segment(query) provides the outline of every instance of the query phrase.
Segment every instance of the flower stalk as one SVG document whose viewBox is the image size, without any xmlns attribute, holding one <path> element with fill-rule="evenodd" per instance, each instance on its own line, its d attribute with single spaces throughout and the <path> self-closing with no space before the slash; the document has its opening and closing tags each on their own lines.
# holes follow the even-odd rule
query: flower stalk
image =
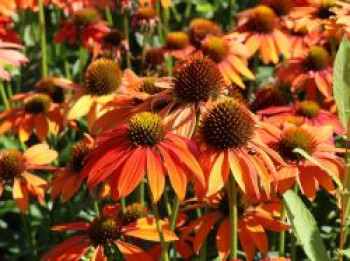
<svg viewBox="0 0 350 261">
<path fill-rule="evenodd" d="M 41 37 L 41 53 L 42 57 L 41 62 L 42 70 L 42 77 L 46 77 L 48 75 L 47 58 L 47 53 L 46 34 L 45 15 L 44 11 L 43 0 L 39 0 L 38 2 L 39 6 L 39 18 Z"/>
<path fill-rule="evenodd" d="M 232 174 L 231 174 L 229 179 L 228 188 L 229 203 L 230 217 L 230 260 L 234 260 L 237 259 L 238 253 L 238 211 L 237 192 L 237 188 L 235 180 Z"/>
</svg>

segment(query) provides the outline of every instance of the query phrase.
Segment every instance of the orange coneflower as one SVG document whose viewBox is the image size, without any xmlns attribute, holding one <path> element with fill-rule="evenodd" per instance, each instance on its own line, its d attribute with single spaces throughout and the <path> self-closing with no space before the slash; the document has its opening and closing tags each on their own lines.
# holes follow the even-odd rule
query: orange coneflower
<svg viewBox="0 0 350 261">
<path fill-rule="evenodd" d="M 127 224 L 123 223 L 123 215 L 119 210 L 119 206 L 104 206 L 101 217 L 97 217 L 92 221 L 83 221 L 63 224 L 52 227 L 52 231 L 79 231 L 80 233 L 74 235 L 70 238 L 59 244 L 44 255 L 40 261 L 72 260 L 76 260 L 81 258 L 85 255 L 89 248 L 93 248 L 91 260 L 106 260 L 104 250 L 112 246 L 116 246 L 126 261 L 153 261 L 152 257 L 150 256 L 140 248 L 127 242 L 126 238 L 133 238 L 151 241 L 159 241 L 159 238 L 154 219 L 145 217 L 139 218 L 133 222 Z M 162 229 L 164 236 L 166 242 L 177 240 L 176 235 L 167 229 L 166 223 L 162 222 Z"/>
<path fill-rule="evenodd" d="M 334 177 L 342 178 L 344 171 L 344 166 L 335 153 L 338 150 L 329 142 L 332 138 L 333 133 L 332 126 L 312 127 L 307 125 L 297 126 L 286 123 L 282 130 L 270 125 L 263 125 L 261 131 L 263 131 L 262 137 L 269 146 L 279 152 L 288 165 L 281 167 L 278 171 L 278 178 L 279 182 L 278 191 L 282 194 L 293 186 L 296 180 L 302 192 L 311 202 L 315 199 L 317 190 L 320 186 L 333 195 L 336 191 L 331 176 L 327 173 L 331 173 Z M 313 157 L 321 166 L 316 165 L 308 160 L 304 159 L 301 155 L 294 151 L 296 148 L 300 148 Z"/>
<path fill-rule="evenodd" d="M 278 27 L 278 20 L 276 15 L 270 7 L 264 5 L 260 5 L 254 8 L 249 9 L 239 14 L 238 28 L 232 33 L 232 37 L 243 37 L 251 55 L 252 55 L 259 50 L 259 52 L 264 63 L 274 62 L 275 64 L 279 62 L 279 55 L 283 54 L 287 59 L 290 55 L 290 41 L 286 34 L 281 31 Z"/>
<path fill-rule="evenodd" d="M 201 44 L 201 41 L 208 36 L 219 36 L 223 34 L 222 27 L 221 29 L 220 25 L 210 20 L 209 20 L 202 18 L 194 18 L 189 25 L 189 35 L 190 43 L 197 48 L 200 48 Z"/>
<path fill-rule="evenodd" d="M 88 176 L 88 188 L 93 188 L 99 183 L 109 178 L 111 185 L 111 196 L 115 199 L 124 197 L 130 194 L 138 185 L 146 173 L 153 200 L 158 201 L 163 193 L 165 182 L 165 174 L 167 172 L 171 185 L 181 201 L 185 197 L 187 184 L 190 179 L 198 185 L 200 190 L 204 185 L 204 180 L 202 171 L 194 155 L 194 147 L 190 140 L 173 133 L 167 130 L 161 118 L 156 114 L 148 112 L 139 113 L 132 117 L 127 125 L 123 125 L 116 129 L 102 134 L 96 139 L 96 147 L 91 153 L 83 170 Z"/>
<path fill-rule="evenodd" d="M 93 147 L 95 143 L 91 137 L 87 137 L 87 138 L 79 142 L 72 146 L 69 160 L 64 168 L 60 168 L 55 172 L 53 181 L 51 182 L 50 187 L 52 187 L 51 195 L 53 199 L 62 194 L 62 201 L 65 202 L 72 198 L 77 192 L 81 187 L 83 180 L 87 178 L 81 174 L 81 171 L 84 166 L 84 160 Z"/>
<path fill-rule="evenodd" d="M 28 209 L 29 199 L 29 194 L 30 194 L 37 198 L 42 205 L 45 200 L 44 195 L 45 191 L 46 181 L 37 176 L 33 175 L 30 171 L 37 170 L 47 170 L 50 163 L 57 158 L 57 153 L 54 151 L 49 149 L 48 145 L 44 144 L 37 144 L 28 149 L 23 153 L 11 149 L 5 150 L 0 153 L 0 196 L 2 195 L 4 187 L 8 184 L 12 187 L 12 192 L 13 198 L 22 212 L 24 212 Z"/>
<path fill-rule="evenodd" d="M 154 76 L 142 77 L 137 76 L 134 72 L 129 69 L 125 69 L 122 84 L 119 90 L 120 94 L 116 96 L 109 102 L 104 105 L 104 107 L 107 111 L 95 120 L 91 128 L 91 132 L 95 134 L 115 128 L 122 124 L 126 123 L 136 113 L 149 110 L 151 106 L 152 97 L 156 96 L 165 90 L 171 88 L 172 82 L 172 77 L 161 77 L 159 78 Z"/>
<path fill-rule="evenodd" d="M 165 46 L 165 50 L 173 56 L 178 59 L 184 59 L 186 58 L 195 51 L 195 47 L 190 44 L 190 40 L 189 36 L 185 32 L 179 31 L 175 32 L 172 32 L 167 35 Z"/>
<path fill-rule="evenodd" d="M 9 81 L 11 78 L 9 73 L 5 70 L 4 65 L 11 65 L 17 67 L 18 67 L 27 63 L 28 61 L 27 57 L 18 51 L 16 50 L 11 50 L 14 49 L 22 49 L 23 47 L 24 46 L 18 44 L 6 42 L 0 40 L 0 57 L 1 61 L 0 70 L 0 78 L 4 80 Z"/>
<path fill-rule="evenodd" d="M 138 28 L 142 30 L 150 30 L 147 28 L 155 27 L 159 21 L 160 21 L 156 10 L 151 6 L 140 6 L 136 11 L 133 16 L 133 18 L 131 22 L 131 25 L 136 28 Z"/>
<path fill-rule="evenodd" d="M 89 50 L 92 50 L 94 57 L 100 52 L 101 48 L 101 43 L 104 35 L 108 33 L 110 30 L 107 26 L 107 22 L 102 21 L 101 17 L 99 13 L 96 9 L 92 8 L 85 8 L 75 12 L 70 20 L 66 21 L 60 23 L 61 28 L 59 32 L 56 33 L 55 37 L 55 41 L 59 43 L 67 40 L 70 44 L 74 44 L 78 41 L 86 48 Z"/>
<path fill-rule="evenodd" d="M 303 28 L 296 28 L 290 29 L 291 54 L 291 57 L 296 58 L 294 57 L 299 57 L 303 55 L 305 55 L 312 46 L 317 45 L 320 41 L 322 36 L 320 32 L 316 31 L 309 33 L 305 27 Z"/>
<path fill-rule="evenodd" d="M 300 57 L 289 59 L 283 66 L 279 68 L 276 74 L 279 79 L 288 80 L 292 82 L 292 91 L 306 90 L 309 99 L 313 100 L 317 100 L 317 89 L 324 97 L 328 98 L 332 96 L 333 69 L 332 64 L 332 58 L 326 49 L 321 46 L 312 46 L 305 54 Z"/>
<path fill-rule="evenodd" d="M 280 215 L 281 203 L 277 200 L 269 202 L 250 202 L 240 194 L 238 194 L 238 236 L 242 247 L 246 255 L 246 260 L 251 261 L 254 259 L 256 248 L 265 255 L 268 251 L 268 238 L 266 234 L 265 229 L 273 231 L 280 231 L 290 229 L 289 225 L 280 221 Z M 205 239 L 209 234 L 215 225 L 219 223 L 216 233 L 216 246 L 220 260 L 227 260 L 230 249 L 230 238 L 229 201 L 227 193 L 220 192 L 210 197 L 205 199 L 204 204 L 199 202 L 199 205 L 207 206 L 209 211 L 199 218 L 188 225 L 187 233 L 196 232 L 193 241 L 194 251 L 198 253 Z"/>
<path fill-rule="evenodd" d="M 247 66 L 247 59 L 250 55 L 248 48 L 244 45 L 238 41 L 234 39 L 230 39 L 226 36 L 218 37 L 220 36 L 207 36 L 201 43 L 200 49 L 203 54 L 211 58 L 217 65 L 220 70 L 224 76 L 226 80 L 232 81 L 237 85 L 244 88 L 245 86 L 241 78 L 241 74 L 251 80 L 253 80 L 256 78 Z"/>
<path fill-rule="evenodd" d="M 18 108 L 12 108 L 0 114 L 0 135 L 9 131 L 14 134 L 19 136 L 19 139 L 23 142 L 27 141 L 32 134 L 36 135 L 39 141 L 43 141 L 49 133 L 56 134 L 62 125 L 63 119 L 63 113 L 59 104 L 53 103 L 49 95 L 41 93 L 22 93 L 11 97 L 10 102 L 21 102 L 22 106 Z"/>
<path fill-rule="evenodd" d="M 271 190 L 270 186 L 272 182 L 276 181 L 276 170 L 271 158 L 283 164 L 283 162 L 279 155 L 262 143 L 256 133 L 257 124 L 256 120 L 250 111 L 242 104 L 232 99 L 226 98 L 215 103 L 211 109 L 204 115 L 199 124 L 196 140 L 200 150 L 200 161 L 207 179 L 208 189 L 207 194 L 212 195 L 221 189 L 225 184 L 228 179 L 231 172 L 239 186 L 245 194 L 251 197 L 259 198 L 261 186 L 269 195 Z"/>
<path fill-rule="evenodd" d="M 306 28 L 310 32 L 315 31 L 319 31 L 328 26 L 333 27 L 337 25 L 334 22 L 335 15 L 335 11 L 340 7 L 340 1 L 334 0 L 308 0 L 308 5 L 304 6 L 295 7 L 290 13 L 290 18 L 294 20 L 296 28 Z"/>
<path fill-rule="evenodd" d="M 87 115 L 89 116 L 88 125 L 90 127 L 92 123 L 102 111 L 101 105 L 105 104 L 113 99 L 115 91 L 117 91 L 121 84 L 122 80 L 122 72 L 118 64 L 110 59 L 101 58 L 92 62 L 87 69 L 85 73 L 85 79 L 83 86 L 78 85 L 67 87 L 74 90 L 74 94 L 68 102 L 67 105 L 67 119 L 72 120 L 80 118 Z"/>
<path fill-rule="evenodd" d="M 285 122 L 307 124 L 313 126 L 317 126 L 332 125 L 334 133 L 340 135 L 344 134 L 344 129 L 339 119 L 336 115 L 329 112 L 325 110 L 321 109 L 318 103 L 314 101 L 305 100 L 300 102 L 295 102 L 294 106 L 284 106 L 267 108 L 263 110 L 256 112 L 266 118 L 264 121 L 277 127 L 281 127 Z M 294 121 L 299 118 L 299 121 Z"/>
</svg>

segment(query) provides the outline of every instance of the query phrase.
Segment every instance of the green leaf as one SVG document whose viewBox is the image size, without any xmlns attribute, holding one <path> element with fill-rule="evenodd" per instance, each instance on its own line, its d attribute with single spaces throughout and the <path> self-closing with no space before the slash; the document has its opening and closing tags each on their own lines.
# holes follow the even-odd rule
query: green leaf
<svg viewBox="0 0 350 261">
<path fill-rule="evenodd" d="M 286 205 L 288 216 L 291 222 L 294 233 L 300 242 L 308 258 L 312 261 L 328 261 L 330 260 L 323 242 L 318 228 L 316 222 L 314 218 L 310 212 L 303 203 L 296 193 L 289 189 L 283 196 Z"/>
<path fill-rule="evenodd" d="M 334 65 L 333 82 L 333 91 L 338 113 L 340 120 L 343 125 L 346 130 L 347 128 L 347 124 L 349 120 L 350 104 L 350 73 L 349 75 L 350 67 L 350 44 L 348 40 L 344 38 L 340 45 L 339 49 L 337 53 Z"/>
<path fill-rule="evenodd" d="M 341 191 L 343 190 L 343 186 L 341 181 L 338 177 L 334 175 L 326 168 L 321 164 L 314 158 L 305 151 L 304 150 L 300 148 L 297 148 L 293 150 L 293 152 L 298 153 L 302 156 L 307 160 L 311 162 L 312 163 L 317 166 L 328 174 L 333 180 L 337 185 L 338 187 Z"/>
</svg>

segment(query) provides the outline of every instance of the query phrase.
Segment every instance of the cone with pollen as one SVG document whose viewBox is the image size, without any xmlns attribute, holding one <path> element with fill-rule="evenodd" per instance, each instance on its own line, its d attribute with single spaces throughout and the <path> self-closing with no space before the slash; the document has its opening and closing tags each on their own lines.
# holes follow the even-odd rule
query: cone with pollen
<svg viewBox="0 0 350 261">
<path fill-rule="evenodd" d="M 230 49 L 228 42 L 223 39 L 223 38 L 215 36 L 209 36 L 211 37 L 207 37 L 204 41 L 202 41 L 201 49 L 203 53 L 203 54 L 209 56 L 214 62 L 218 63 L 224 60 L 228 54 L 229 52 L 229 47 Z"/>
<path fill-rule="evenodd" d="M 275 26 L 276 19 L 276 15 L 273 10 L 269 7 L 267 6 L 261 5 L 252 10 L 252 11 L 250 19 L 246 25 L 251 31 L 266 33 L 272 32 Z"/>
<path fill-rule="evenodd" d="M 84 165 L 84 160 L 86 156 L 87 156 L 91 149 L 84 141 L 80 141 L 82 142 L 79 142 L 72 147 L 71 152 L 70 158 L 67 164 L 68 169 L 75 173 L 79 173 L 82 169 Z"/>
<path fill-rule="evenodd" d="M 2 157 L 0 159 L 0 181 L 13 181 L 14 177 L 19 177 L 24 170 L 25 168 L 25 163 L 23 157 L 21 153 L 15 150 L 7 150 L 2 153 Z"/>
<path fill-rule="evenodd" d="M 111 243 L 119 238 L 122 227 L 122 225 L 120 221 L 112 218 L 95 218 L 91 224 L 89 232 L 90 232 L 90 237 L 91 241 L 94 246 L 105 245 L 109 243 Z"/>
<path fill-rule="evenodd" d="M 205 102 L 211 99 L 215 99 L 219 94 L 220 90 L 226 86 L 224 79 L 221 73 L 214 62 L 207 57 L 200 55 L 194 55 L 194 56 L 185 61 L 179 65 L 174 69 L 174 92 L 176 97 L 180 102 L 187 103 L 192 103 Z"/>
<path fill-rule="evenodd" d="M 170 50 L 180 50 L 184 48 L 190 44 L 189 36 L 184 32 L 180 31 L 178 32 L 172 32 L 167 35 L 166 44 L 166 48 Z"/>
<path fill-rule="evenodd" d="M 201 47 L 201 42 L 206 36 L 213 35 L 220 35 L 222 34 L 222 30 L 218 24 L 209 20 L 201 18 L 197 18 L 193 20 L 192 20 L 189 26 L 189 37 L 192 44 L 197 48 Z"/>
<path fill-rule="evenodd" d="M 159 115 L 152 113 L 148 112 L 145 112 L 134 115 L 131 119 L 129 125 L 128 134 L 128 138 L 133 142 L 140 146 L 152 146 L 158 143 L 163 137 L 165 133 L 165 128 L 162 120 Z"/>
<path fill-rule="evenodd" d="M 313 118 L 319 115 L 320 111 L 320 107 L 317 102 L 305 100 L 305 101 L 300 102 L 297 107 L 297 111 L 299 114 L 308 118 Z"/>
<path fill-rule="evenodd" d="M 311 133 L 307 130 L 300 127 L 291 127 L 286 130 L 282 133 L 280 141 L 278 145 L 278 150 L 281 156 L 291 161 L 298 161 L 302 159 L 302 156 L 294 151 L 294 149 L 299 148 L 303 150 L 310 155 L 313 153 L 316 146 L 315 139 Z"/>
<path fill-rule="evenodd" d="M 329 65 L 329 61 L 330 57 L 327 51 L 327 50 L 320 46 L 314 46 L 309 49 L 307 57 L 305 62 L 305 66 L 308 70 L 319 71 L 323 70 L 324 69 Z"/>
<path fill-rule="evenodd" d="M 266 85 L 258 89 L 255 93 L 255 99 L 253 103 L 252 103 L 250 107 L 252 111 L 256 111 L 264 109 L 273 106 L 282 106 L 287 104 L 287 102 L 285 98 L 283 93 L 279 91 L 276 87 L 270 84 L 266 84 Z"/>
<path fill-rule="evenodd" d="M 141 84 L 138 89 L 139 92 L 144 92 L 151 95 L 156 94 L 162 91 L 162 88 L 155 86 L 155 81 L 156 81 L 155 77 L 148 77 L 144 78 Z"/>
<path fill-rule="evenodd" d="M 31 97 L 25 101 L 24 106 L 24 110 L 28 113 L 34 114 L 43 113 L 47 112 L 50 106 L 52 101 L 50 97 L 48 95 L 44 94 L 38 94 L 32 97 Z"/>
<path fill-rule="evenodd" d="M 122 77 L 122 72 L 118 64 L 111 60 L 102 58 L 95 61 L 90 64 L 85 74 L 85 83 L 86 93 L 99 96 L 111 94 L 118 89 L 121 83 Z"/>
<path fill-rule="evenodd" d="M 200 123 L 199 130 L 200 133 L 203 137 L 203 141 L 209 146 L 219 151 L 228 148 L 237 148 L 248 144 L 247 143 L 252 137 L 255 131 L 255 122 L 252 117 L 251 114 L 247 108 L 239 102 L 232 99 L 227 99 L 218 102 L 203 118 Z"/>
</svg>

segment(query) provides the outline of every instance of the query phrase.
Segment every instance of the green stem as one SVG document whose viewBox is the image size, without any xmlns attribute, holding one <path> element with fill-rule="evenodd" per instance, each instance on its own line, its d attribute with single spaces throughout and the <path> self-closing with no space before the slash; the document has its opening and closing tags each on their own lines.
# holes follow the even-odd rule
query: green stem
<svg viewBox="0 0 350 261">
<path fill-rule="evenodd" d="M 129 48 L 130 50 L 129 33 L 129 18 L 127 14 L 124 14 L 123 19 L 123 24 L 125 36 L 126 41 L 128 46 L 128 50 L 126 52 L 126 59 L 127 67 L 130 69 L 132 69 L 131 58 L 131 54 Z"/>
<path fill-rule="evenodd" d="M 164 37 L 163 33 L 162 24 L 160 23 L 158 23 L 157 28 L 159 40 L 160 45 L 163 46 L 164 44 Z M 156 3 L 156 10 L 158 15 L 162 14 L 161 13 L 161 6 L 160 1 L 162 0 L 157 0 Z"/>
<path fill-rule="evenodd" d="M 142 179 L 141 178 L 140 184 L 138 190 L 138 200 L 140 204 L 144 205 L 145 189 L 145 181 Z"/>
<path fill-rule="evenodd" d="M 123 198 L 121 200 L 121 209 L 123 214 L 125 214 L 126 210 L 126 200 L 127 199 Z"/>
<path fill-rule="evenodd" d="M 158 210 L 157 205 L 154 201 L 153 203 L 153 197 L 151 196 L 152 197 L 152 201 L 151 205 L 152 207 L 152 211 L 154 215 L 156 223 L 156 225 L 160 240 L 160 244 L 161 244 L 163 250 L 162 253 L 161 260 L 165 261 L 169 261 L 169 256 L 167 251 L 165 250 L 167 249 L 165 239 L 160 221 L 160 216 Z M 150 195 L 152 195 L 151 193 L 150 191 Z"/>
<path fill-rule="evenodd" d="M 110 25 L 108 26 L 113 26 L 113 18 L 111 10 L 111 8 L 107 6 L 105 10 L 105 12 L 108 24 Z"/>
<path fill-rule="evenodd" d="M 11 84 L 6 82 L 5 84 L 7 93 L 8 94 L 8 98 L 11 98 L 9 97 L 13 96 L 12 88 Z"/>
<path fill-rule="evenodd" d="M 46 36 L 45 17 L 43 2 L 43 0 L 39 0 L 38 2 L 39 6 L 39 19 L 41 35 L 41 44 L 42 66 L 42 77 L 46 77 L 48 75 L 47 60 L 47 55 Z"/>
<path fill-rule="evenodd" d="M 10 104 L 8 100 L 8 97 L 7 97 L 3 83 L 3 82 L 0 81 L 0 94 L 4 105 L 6 110 L 10 109 Z"/>
<path fill-rule="evenodd" d="M 163 196 L 164 194 L 164 199 L 165 203 L 168 216 L 171 216 L 172 212 L 172 211 L 169 199 L 168 193 L 165 187 L 164 193 Z"/>
<path fill-rule="evenodd" d="M 237 259 L 238 245 L 238 215 L 237 196 L 237 192 L 236 183 L 234 178 L 232 174 L 231 174 L 229 179 L 228 190 L 229 199 L 230 207 L 229 205 L 230 211 L 230 260 Z"/>
<path fill-rule="evenodd" d="M 230 29 L 234 27 L 234 9 L 236 2 L 236 0 L 229 0 L 229 8 L 228 6 L 229 12 L 229 27 Z"/>
<path fill-rule="evenodd" d="M 98 200 L 94 198 L 93 200 L 94 210 L 97 217 L 101 216 L 100 215 L 100 212 L 99 207 Z"/>
<path fill-rule="evenodd" d="M 171 211 L 172 214 L 170 220 L 169 228 L 171 231 L 175 231 L 177 218 L 178 216 L 179 209 L 180 203 L 178 197 L 176 197 L 175 201 L 174 199 L 173 207 Z M 170 245 L 170 243 L 166 243 L 164 250 L 163 248 L 163 253 L 167 253 Z"/>
<path fill-rule="evenodd" d="M 278 252 L 279 250 L 279 256 L 283 257 L 284 256 L 285 248 L 285 239 L 286 237 L 285 232 L 283 229 L 279 234 L 279 247 Z M 286 215 L 286 209 L 283 204 L 282 206 L 281 221 L 284 222 Z"/>
<path fill-rule="evenodd" d="M 64 61 L 65 73 L 67 79 L 71 79 L 70 66 L 69 62 L 66 60 Z"/>
<path fill-rule="evenodd" d="M 199 257 L 199 261 L 206 261 L 207 259 L 207 239 L 205 239 L 202 244 L 202 246 L 200 250 Z M 202 214 L 200 210 L 198 213 L 197 211 L 197 215 L 198 217 L 202 216 Z M 207 210 L 208 209 L 204 209 L 203 212 L 205 213 Z"/>
</svg>

